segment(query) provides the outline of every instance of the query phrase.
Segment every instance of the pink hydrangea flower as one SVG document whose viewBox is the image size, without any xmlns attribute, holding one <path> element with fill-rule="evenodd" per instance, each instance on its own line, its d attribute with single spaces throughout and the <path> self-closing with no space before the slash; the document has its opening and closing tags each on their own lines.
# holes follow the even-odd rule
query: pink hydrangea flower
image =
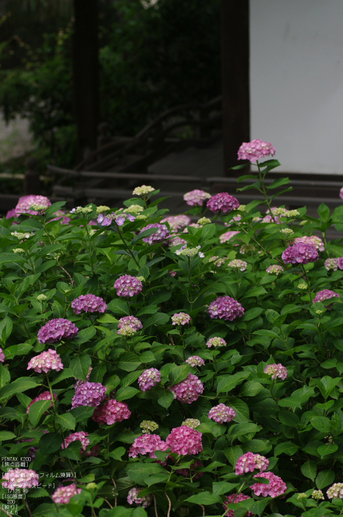
<svg viewBox="0 0 343 517">
<path fill-rule="evenodd" d="M 94 407 L 99 406 L 104 399 L 107 388 L 100 383 L 89 382 L 85 382 L 76 389 L 75 394 L 72 400 L 72 409 L 81 406 L 89 406 Z"/>
<path fill-rule="evenodd" d="M 227 406 L 223 403 L 213 407 L 209 412 L 208 417 L 218 423 L 222 424 L 225 422 L 229 422 L 233 420 L 236 416 L 236 413 L 234 409 L 228 406 Z"/>
<path fill-rule="evenodd" d="M 31 359 L 28 364 L 27 370 L 32 369 L 36 372 L 39 373 L 43 372 L 48 373 L 52 370 L 58 371 L 63 370 L 64 366 L 63 365 L 60 357 L 58 353 L 53 349 L 49 349 L 48 351 L 43 352 L 37 356 Z"/>
<path fill-rule="evenodd" d="M 269 266 L 266 270 L 266 272 L 270 274 L 274 274 L 278 275 L 285 270 L 279 265 L 274 265 L 276 264 Z"/>
<path fill-rule="evenodd" d="M 151 245 L 164 242 L 166 239 L 170 237 L 169 231 L 166 225 L 158 223 L 153 223 L 155 224 L 150 224 L 143 228 L 142 229 L 140 233 L 144 231 L 149 229 L 156 228 L 156 232 L 142 239 L 144 243 L 145 242 Z"/>
<path fill-rule="evenodd" d="M 38 195 L 28 195 L 20 198 L 15 208 L 15 215 L 18 216 L 22 214 L 28 214 L 35 215 L 39 214 L 39 211 L 43 210 L 51 206 L 51 202 L 47 197 Z"/>
<path fill-rule="evenodd" d="M 150 495 L 139 497 L 138 496 L 139 492 L 144 489 L 135 487 L 131 489 L 128 491 L 127 501 L 130 505 L 135 504 L 136 504 L 143 507 L 143 508 L 147 508 L 152 502 L 152 498 Z"/>
<path fill-rule="evenodd" d="M 286 367 L 279 363 L 280 364 L 275 364 L 267 365 L 264 371 L 265 374 L 271 375 L 272 379 L 276 379 L 279 378 L 283 380 L 285 380 L 286 379 L 288 375 L 288 371 Z"/>
<path fill-rule="evenodd" d="M 187 378 L 179 383 L 174 385 L 170 390 L 174 395 L 177 400 L 189 404 L 195 402 L 204 391 L 204 387 L 202 383 L 197 376 L 189 373 Z"/>
<path fill-rule="evenodd" d="M 57 504 L 68 504 L 71 498 L 75 495 L 79 494 L 82 490 L 77 488 L 75 484 L 73 484 L 66 486 L 62 486 L 57 489 L 52 496 L 53 501 Z"/>
<path fill-rule="evenodd" d="M 253 472 L 255 469 L 259 469 L 261 472 L 267 469 L 269 465 L 269 460 L 263 456 L 250 452 L 245 453 L 245 454 L 238 458 L 235 468 L 235 475 L 242 475 L 249 472 Z"/>
<path fill-rule="evenodd" d="M 71 339 L 76 336 L 79 330 L 71 321 L 61 318 L 56 319 L 52 319 L 41 328 L 38 333 L 38 341 L 41 343 L 46 343 L 51 344 L 60 341 L 64 339 Z"/>
<path fill-rule="evenodd" d="M 52 398 L 51 395 L 50 391 L 46 391 L 42 393 L 37 397 L 32 400 L 27 409 L 27 414 L 29 414 L 30 407 L 36 402 L 43 400 L 51 400 L 51 403 L 50 408 L 54 407 L 53 406 Z M 56 395 L 54 392 L 54 399 L 56 399 Z"/>
<path fill-rule="evenodd" d="M 325 289 L 323 290 L 318 292 L 315 297 L 313 301 L 313 303 L 325 301 L 324 300 L 330 299 L 334 297 L 340 298 L 340 295 L 332 290 Z"/>
<path fill-rule="evenodd" d="M 175 313 L 171 318 L 173 326 L 174 325 L 183 325 L 183 326 L 191 322 L 191 317 L 187 314 L 183 312 L 179 312 L 181 313 Z"/>
<path fill-rule="evenodd" d="M 70 434 L 69 436 L 65 438 L 64 442 L 61 446 L 62 449 L 66 449 L 70 444 L 71 443 L 78 440 L 81 442 L 81 454 L 83 454 L 90 443 L 90 441 L 88 437 L 89 433 L 81 431 L 82 432 L 78 432 Z"/>
<path fill-rule="evenodd" d="M 175 216 L 170 216 L 165 218 L 161 220 L 161 223 L 168 223 L 170 227 L 173 232 L 180 230 L 180 229 L 185 227 L 191 223 L 191 219 L 186 215 L 179 215 Z"/>
<path fill-rule="evenodd" d="M 107 305 L 101 297 L 96 296 L 92 294 L 88 294 L 86 295 L 82 295 L 72 301 L 71 306 L 75 314 L 81 314 L 82 311 L 91 313 L 95 312 L 104 313 L 107 309 Z"/>
<path fill-rule="evenodd" d="M 285 493 L 287 489 L 287 485 L 282 479 L 271 472 L 262 472 L 253 476 L 257 478 L 261 477 L 269 480 L 269 484 L 256 483 L 250 486 L 253 491 L 255 495 L 260 496 L 267 497 L 269 496 L 273 498 L 277 497 Z"/>
<path fill-rule="evenodd" d="M 219 193 L 209 199 L 207 203 L 207 208 L 215 214 L 220 212 L 227 213 L 236 209 L 240 206 L 239 201 L 235 197 L 225 192 Z"/>
<path fill-rule="evenodd" d="M 4 362 L 5 360 L 5 356 L 2 348 L 0 346 L 0 362 Z"/>
<path fill-rule="evenodd" d="M 153 434 L 144 434 L 136 438 L 129 451 L 129 457 L 135 458 L 139 455 L 148 455 L 152 458 L 156 458 L 155 451 L 167 451 L 168 447 L 167 443 L 162 440 L 159 435 Z"/>
<path fill-rule="evenodd" d="M 341 269 L 342 271 L 343 267 L 343 257 L 339 257 L 341 258 L 338 258 L 338 265 L 339 269 Z"/>
<path fill-rule="evenodd" d="M 238 269 L 242 272 L 246 270 L 248 265 L 247 262 L 239 259 L 233 259 L 235 260 L 231 260 L 228 264 L 228 267 L 232 267 L 233 268 Z"/>
<path fill-rule="evenodd" d="M 298 237 L 294 239 L 294 244 L 304 243 L 305 244 L 310 244 L 315 247 L 318 251 L 325 251 L 325 248 L 324 243 L 319 237 L 315 236 L 304 236 L 302 237 Z"/>
<path fill-rule="evenodd" d="M 208 193 L 202 190 L 196 189 L 194 190 L 189 192 L 185 194 L 184 194 L 183 198 L 189 206 L 202 206 L 204 201 L 212 196 Z"/>
<path fill-rule="evenodd" d="M 340 198 L 343 199 L 343 186 L 340 190 L 339 195 Z"/>
<path fill-rule="evenodd" d="M 105 424 L 110 425 L 130 418 L 131 414 L 127 404 L 122 402 L 119 402 L 114 399 L 110 399 L 99 407 L 96 408 L 93 414 L 92 419 L 97 422 L 101 424 Z"/>
<path fill-rule="evenodd" d="M 282 254 L 282 259 L 285 264 L 306 264 L 310 262 L 314 262 L 318 260 L 319 256 L 317 250 L 314 245 L 303 243 L 299 243 L 288 247 Z"/>
<path fill-rule="evenodd" d="M 329 499 L 338 498 L 343 499 L 343 483 L 334 483 L 327 491 L 327 495 Z"/>
<path fill-rule="evenodd" d="M 143 328 L 142 322 L 137 318 L 133 316 L 126 316 L 122 318 L 120 318 L 118 325 L 118 334 L 122 334 L 124 335 L 128 333 L 123 331 L 126 330 L 131 329 L 133 334 L 137 332 Z"/>
<path fill-rule="evenodd" d="M 221 244 L 223 244 L 231 239 L 231 238 L 240 233 L 239 231 L 228 231 L 219 236 L 219 240 Z"/>
<path fill-rule="evenodd" d="M 243 142 L 238 151 L 238 160 L 248 160 L 252 163 L 256 162 L 260 158 L 264 159 L 267 156 L 274 156 L 276 152 L 275 148 L 269 143 L 258 139 L 255 139 L 250 142 Z"/>
<path fill-rule="evenodd" d="M 227 343 L 223 338 L 217 337 L 213 337 L 208 340 L 206 344 L 209 347 L 207 348 L 216 347 L 214 348 L 219 347 L 226 346 L 227 344 Z"/>
<path fill-rule="evenodd" d="M 229 296 L 225 296 L 223 297 L 219 297 L 209 305 L 208 312 L 212 319 L 222 319 L 232 321 L 238 317 L 240 317 L 244 315 L 245 310 L 240 303 L 233 298 Z"/>
<path fill-rule="evenodd" d="M 167 445 L 172 452 L 181 455 L 194 455 L 199 453 L 203 451 L 202 438 L 202 433 L 191 428 L 187 426 L 180 426 L 182 427 L 173 428 L 166 440 Z"/>
<path fill-rule="evenodd" d="M 132 297 L 142 292 L 143 286 L 142 282 L 136 277 L 128 275 L 124 275 L 119 278 L 115 281 L 114 287 L 117 291 L 117 296 L 128 297 Z"/>
<path fill-rule="evenodd" d="M 205 363 L 205 362 L 201 357 L 197 356 L 190 356 L 186 361 L 186 363 L 192 365 L 190 366 L 194 367 L 198 366 L 199 367 L 204 365 Z"/>
<path fill-rule="evenodd" d="M 16 469 L 11 469 L 2 476 L 3 480 L 2 483 L 3 487 L 13 491 L 17 488 L 28 488 L 37 487 L 39 483 L 39 476 L 34 470 L 28 469 L 18 468 L 14 468 Z"/>
<path fill-rule="evenodd" d="M 182 238 L 180 236 L 176 236 L 172 238 L 168 241 L 169 247 L 180 245 L 187 245 L 187 241 Z"/>
<path fill-rule="evenodd" d="M 245 500 L 250 499 L 252 498 L 242 493 L 239 494 L 231 494 L 230 496 L 226 496 L 226 498 L 224 502 L 223 507 L 225 510 L 228 510 L 227 513 L 225 515 L 228 517 L 233 517 L 236 515 L 235 514 L 234 510 L 229 510 L 228 509 L 228 504 L 234 503 L 238 503 Z M 256 514 L 251 513 L 253 512 L 248 511 L 245 515 L 244 517 L 251 517 Z"/>
<path fill-rule="evenodd" d="M 146 370 L 142 373 L 138 379 L 138 383 L 141 390 L 142 391 L 147 391 L 149 390 L 157 384 L 161 379 L 161 374 L 158 369 L 154 368 L 151 368 Z"/>
</svg>

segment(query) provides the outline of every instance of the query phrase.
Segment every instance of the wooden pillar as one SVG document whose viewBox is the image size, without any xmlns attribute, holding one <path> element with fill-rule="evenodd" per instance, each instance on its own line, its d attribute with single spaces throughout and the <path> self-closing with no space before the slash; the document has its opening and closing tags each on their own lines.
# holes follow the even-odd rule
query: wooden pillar
<svg viewBox="0 0 343 517">
<path fill-rule="evenodd" d="M 74 11 L 75 21 L 73 43 L 73 78 L 74 110 L 77 127 L 78 141 L 78 159 L 83 160 L 89 155 L 91 151 L 96 149 L 97 133 L 97 127 L 99 120 L 99 100 L 98 45 L 98 0 L 74 0 Z"/>
<path fill-rule="evenodd" d="M 249 0 L 221 0 L 221 59 L 223 103 L 223 126 L 224 148 L 224 176 L 235 176 L 235 171 L 229 171 L 230 167 L 237 165 L 237 151 L 243 141 L 250 141 L 250 103 L 249 70 Z"/>
</svg>

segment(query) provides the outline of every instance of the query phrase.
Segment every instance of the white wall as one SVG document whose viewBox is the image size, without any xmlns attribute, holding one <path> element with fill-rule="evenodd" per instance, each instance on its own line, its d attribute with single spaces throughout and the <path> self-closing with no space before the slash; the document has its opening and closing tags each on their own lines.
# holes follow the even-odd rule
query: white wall
<svg viewBox="0 0 343 517">
<path fill-rule="evenodd" d="M 251 139 L 258 138 L 272 143 L 277 152 L 275 157 L 282 163 L 281 171 L 343 173 L 343 0 L 250 0 L 250 39 L 251 121 Z"/>
</svg>

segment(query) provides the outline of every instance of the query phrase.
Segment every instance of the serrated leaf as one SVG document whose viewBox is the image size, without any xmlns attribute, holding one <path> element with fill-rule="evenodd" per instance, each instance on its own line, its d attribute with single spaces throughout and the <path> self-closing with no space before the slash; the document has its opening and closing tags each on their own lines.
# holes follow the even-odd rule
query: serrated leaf
<svg viewBox="0 0 343 517">
<path fill-rule="evenodd" d="M 76 355 L 71 361 L 69 367 L 71 371 L 72 371 L 75 378 L 80 380 L 87 381 L 87 375 L 89 371 L 89 369 L 91 365 L 91 359 L 89 355 L 87 354 L 83 354 L 79 355 Z"/>
<path fill-rule="evenodd" d="M 64 429 L 67 429 L 74 430 L 76 425 L 76 421 L 74 417 L 71 413 L 64 413 L 66 414 L 56 416 L 55 419 L 56 423 L 60 424 Z"/>
<path fill-rule="evenodd" d="M 37 426 L 41 418 L 50 408 L 51 404 L 51 400 L 42 400 L 34 403 L 30 408 L 29 413 L 29 417 L 31 424 L 35 427 Z"/>
<path fill-rule="evenodd" d="M 22 377 L 17 379 L 8 385 L 7 385 L 0 389 L 0 400 L 7 398 L 9 398 L 18 393 L 20 393 L 41 385 L 33 378 Z"/>
<path fill-rule="evenodd" d="M 313 460 L 307 460 L 301 467 L 301 471 L 304 476 L 314 481 L 317 473 L 317 466 L 315 461 Z"/>
<path fill-rule="evenodd" d="M 250 372 L 237 372 L 236 374 L 232 375 L 226 375 L 225 377 L 221 377 L 218 383 L 217 388 L 217 393 L 227 393 L 236 387 L 244 380 L 250 375 Z"/>
<path fill-rule="evenodd" d="M 252 308 L 247 310 L 244 315 L 243 317 L 243 321 L 246 322 L 250 321 L 256 318 L 262 314 L 263 310 L 262 308 L 258 307 L 254 307 Z"/>
<path fill-rule="evenodd" d="M 169 391 L 165 391 L 164 395 L 158 398 L 158 404 L 165 408 L 167 410 L 175 399 L 174 394 Z"/>
<path fill-rule="evenodd" d="M 117 299 L 113 299 L 108 305 L 108 310 L 109 310 L 115 314 L 117 314 L 121 316 L 126 315 L 130 315 L 130 310 L 128 305 L 126 301 L 121 300 Z"/>
<path fill-rule="evenodd" d="M 192 503 L 193 503 L 205 505 L 210 505 L 222 502 L 221 497 L 217 495 L 212 494 L 211 492 L 205 491 L 197 494 L 195 494 L 185 500 Z"/>
<path fill-rule="evenodd" d="M 130 386 L 126 387 L 120 387 L 116 394 L 116 400 L 119 401 L 127 400 L 132 398 L 138 393 L 140 393 L 140 390 Z"/>
<path fill-rule="evenodd" d="M 324 470 L 320 472 L 319 473 L 316 478 L 316 485 L 318 489 L 322 489 L 330 485 L 334 482 L 335 478 L 335 472 L 332 470 Z"/>
<path fill-rule="evenodd" d="M 79 332 L 74 340 L 78 345 L 91 341 L 92 339 L 96 334 L 96 330 L 93 326 L 89 326 L 91 327 L 85 328 L 80 331 Z"/>
<path fill-rule="evenodd" d="M 14 433 L 7 431 L 0 431 L 0 442 L 10 440 L 12 440 L 16 438 L 16 435 Z"/>
<path fill-rule="evenodd" d="M 274 452 L 274 456 L 278 456 L 283 453 L 288 455 L 291 456 L 295 454 L 299 448 L 298 446 L 291 442 L 282 442 L 284 443 L 280 443 L 275 447 Z"/>
</svg>

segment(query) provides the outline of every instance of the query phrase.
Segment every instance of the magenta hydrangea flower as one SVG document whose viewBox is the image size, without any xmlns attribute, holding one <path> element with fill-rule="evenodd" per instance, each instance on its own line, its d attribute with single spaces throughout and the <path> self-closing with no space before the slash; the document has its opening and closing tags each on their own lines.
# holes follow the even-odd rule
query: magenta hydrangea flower
<svg viewBox="0 0 343 517">
<path fill-rule="evenodd" d="M 51 400 L 51 403 L 50 408 L 54 407 L 53 406 L 52 398 L 51 395 L 50 391 L 46 391 L 42 393 L 37 397 L 32 400 L 27 409 L 27 414 L 29 414 L 30 407 L 36 402 L 43 400 Z M 54 395 L 54 399 L 56 399 L 56 395 L 54 392 L 53 397 Z"/>
<path fill-rule="evenodd" d="M 340 198 L 343 199 L 343 186 L 340 190 L 339 195 Z"/>
<path fill-rule="evenodd" d="M 339 266 L 338 261 L 340 260 L 337 258 L 329 258 L 325 260 L 324 265 L 325 269 L 329 271 L 330 270 L 337 271 Z"/>
<path fill-rule="evenodd" d="M 305 236 L 301 237 L 298 237 L 294 239 L 294 244 L 304 243 L 305 244 L 310 244 L 315 247 L 318 251 L 325 251 L 325 247 L 324 243 L 319 237 L 315 236 Z"/>
<path fill-rule="evenodd" d="M 245 453 L 245 454 L 238 458 L 235 468 L 235 475 L 242 475 L 249 472 L 253 472 L 255 469 L 259 469 L 261 472 L 267 469 L 269 465 L 269 460 L 263 456 L 250 452 Z"/>
<path fill-rule="evenodd" d="M 310 244 L 303 243 L 299 243 L 288 247 L 282 254 L 282 259 L 285 264 L 306 264 L 310 262 L 314 262 L 318 260 L 319 256 L 316 247 Z"/>
<path fill-rule="evenodd" d="M 148 455 L 152 458 L 156 458 L 155 451 L 167 451 L 168 447 L 167 443 L 162 440 L 159 435 L 153 434 L 144 434 L 135 439 L 129 451 L 129 457 L 135 458 L 140 455 Z"/>
<path fill-rule="evenodd" d="M 3 487 L 13 491 L 17 488 L 30 488 L 37 487 L 39 483 L 39 475 L 35 471 L 31 469 L 15 468 L 16 469 L 11 469 L 2 476 L 3 480 L 2 483 Z"/>
<path fill-rule="evenodd" d="M 175 453 L 181 455 L 194 455 L 199 453 L 203 451 L 202 438 L 202 433 L 191 428 L 187 426 L 180 426 L 182 427 L 173 428 L 171 432 L 166 439 L 166 443 L 172 453 Z"/>
<path fill-rule="evenodd" d="M 191 322 L 191 317 L 187 314 L 183 312 L 179 312 L 181 313 L 175 313 L 171 318 L 173 326 L 174 325 L 183 325 L 183 326 Z"/>
<path fill-rule="evenodd" d="M 269 480 L 269 484 L 256 483 L 250 486 L 253 491 L 255 495 L 260 496 L 266 497 L 270 496 L 270 497 L 274 498 L 281 495 L 285 493 L 287 489 L 287 485 L 282 479 L 271 472 L 261 472 L 260 474 L 256 474 L 254 477 L 258 478 L 261 477 Z"/>
<path fill-rule="evenodd" d="M 149 390 L 157 384 L 161 379 L 161 374 L 158 369 L 154 368 L 151 368 L 146 370 L 142 373 L 138 379 L 138 383 L 141 390 L 142 391 L 147 391 Z"/>
<path fill-rule="evenodd" d="M 186 361 L 186 363 L 192 365 L 190 366 L 194 367 L 198 366 L 199 367 L 204 365 L 205 363 L 205 362 L 201 357 L 197 356 L 190 356 Z"/>
<path fill-rule="evenodd" d="M 36 372 L 39 373 L 43 372 L 48 373 L 52 370 L 58 371 L 63 370 L 64 366 L 63 365 L 60 357 L 58 353 L 53 349 L 49 349 L 48 351 L 43 352 L 37 356 L 31 359 L 28 364 L 27 370 L 32 369 Z"/>
<path fill-rule="evenodd" d="M 81 431 L 82 432 L 78 432 L 70 434 L 67 438 L 65 438 L 64 442 L 61 446 L 62 449 L 66 449 L 70 444 L 71 443 L 78 440 L 81 442 L 81 454 L 83 454 L 90 443 L 90 441 L 88 437 L 89 433 Z"/>
<path fill-rule="evenodd" d="M 57 504 L 68 504 L 73 496 L 79 494 L 82 490 L 77 488 L 75 484 L 73 484 L 66 486 L 62 486 L 57 489 L 52 496 L 53 501 Z"/>
<path fill-rule="evenodd" d="M 26 214 L 37 215 L 41 211 L 51 206 L 51 202 L 47 197 L 38 195 L 28 195 L 20 198 L 15 208 L 15 215 L 18 216 L 22 214 Z"/>
<path fill-rule="evenodd" d="M 218 423 L 222 424 L 225 422 L 229 422 L 233 420 L 236 416 L 236 413 L 234 409 L 222 403 L 212 408 L 209 412 L 208 417 Z"/>
<path fill-rule="evenodd" d="M 189 404 L 196 401 L 203 392 L 204 391 L 204 387 L 202 383 L 197 376 L 189 373 L 187 378 L 179 383 L 174 385 L 170 390 L 174 395 L 175 398 L 179 401 Z"/>
<path fill-rule="evenodd" d="M 38 341 L 41 343 L 46 343 L 51 344 L 60 341 L 64 339 L 71 339 L 76 336 L 79 330 L 72 322 L 66 319 L 60 318 L 52 319 L 41 328 L 38 333 Z"/>
<path fill-rule="evenodd" d="M 219 193 L 209 199 L 207 203 L 207 208 L 211 211 L 216 214 L 220 212 L 226 213 L 232 211 L 236 209 L 240 206 L 239 201 L 235 197 L 225 192 Z"/>
<path fill-rule="evenodd" d="M 267 365 L 264 371 L 265 374 L 271 375 L 272 379 L 276 379 L 279 378 L 283 380 L 285 380 L 286 379 L 288 375 L 288 371 L 286 367 L 279 363 L 280 364 L 275 364 Z"/>
<path fill-rule="evenodd" d="M 145 242 L 151 245 L 157 243 L 161 243 L 165 241 L 170 236 L 169 231 L 166 225 L 158 223 L 153 223 L 155 224 L 150 224 L 145 227 L 143 227 L 140 233 L 144 231 L 149 229 L 156 228 L 156 232 L 142 239 Z"/>
<path fill-rule="evenodd" d="M 119 278 L 115 281 L 114 287 L 117 291 L 117 296 L 128 297 L 134 297 L 132 296 L 137 295 L 142 292 L 143 286 L 141 280 L 136 277 L 128 275 L 124 275 Z"/>
<path fill-rule="evenodd" d="M 184 201 L 186 201 L 187 205 L 192 206 L 202 206 L 205 200 L 211 198 L 211 194 L 208 193 L 202 190 L 196 189 L 194 190 L 186 193 L 183 197 Z"/>
<path fill-rule="evenodd" d="M 209 305 L 208 312 L 212 319 L 222 319 L 232 321 L 238 317 L 240 317 L 244 315 L 245 310 L 240 303 L 233 298 L 229 296 L 225 296 L 223 297 L 219 297 Z"/>
<path fill-rule="evenodd" d="M 94 407 L 99 406 L 104 399 L 107 388 L 100 383 L 86 382 L 81 385 L 75 390 L 75 394 L 72 400 L 72 409 L 81 406 L 89 406 Z"/>
<path fill-rule="evenodd" d="M 219 240 L 221 244 L 223 244 L 231 239 L 231 238 L 240 233 L 239 231 L 228 231 L 219 236 Z"/>
<path fill-rule="evenodd" d="M 228 504 L 234 503 L 238 503 L 245 500 L 250 499 L 252 498 L 242 493 L 239 494 L 231 494 L 230 496 L 226 496 L 226 498 L 224 502 L 223 507 L 225 510 L 228 510 L 227 513 L 225 515 L 228 517 L 235 517 L 235 513 L 234 510 L 229 510 L 228 509 Z M 256 514 L 254 514 L 248 510 L 244 517 L 251 517 Z"/>
<path fill-rule="evenodd" d="M 252 163 L 256 162 L 260 158 L 264 159 L 267 156 L 274 156 L 276 152 L 275 148 L 269 143 L 258 139 L 255 139 L 249 142 L 243 142 L 238 151 L 238 160 L 248 160 Z"/>
<path fill-rule="evenodd" d="M 135 504 L 136 504 L 143 507 L 141 508 L 147 508 L 152 502 L 152 496 L 148 495 L 146 496 L 138 497 L 139 492 L 144 489 L 135 487 L 131 489 L 128 491 L 127 501 L 130 505 Z"/>
<path fill-rule="evenodd" d="M 5 356 L 2 348 L 0 346 L 0 362 L 4 362 L 5 360 Z"/>
<path fill-rule="evenodd" d="M 330 299 L 334 297 L 340 298 L 340 295 L 332 290 L 325 289 L 323 290 L 318 292 L 315 297 L 313 301 L 313 303 L 325 301 L 324 300 Z"/>
<path fill-rule="evenodd" d="M 110 425 L 130 418 L 131 414 L 127 404 L 122 402 L 119 402 L 114 399 L 109 399 L 103 404 L 99 407 L 96 408 L 93 414 L 92 419 L 97 422 L 101 424 L 105 424 Z"/>
<path fill-rule="evenodd" d="M 334 483 L 327 491 L 327 495 L 329 499 L 338 498 L 343 499 L 343 483 Z"/>
<path fill-rule="evenodd" d="M 217 337 L 213 337 L 208 340 L 206 344 L 208 348 L 215 347 L 215 348 L 218 347 L 226 346 L 227 344 L 227 343 L 223 338 Z"/>
<path fill-rule="evenodd" d="M 269 266 L 266 270 L 266 272 L 270 274 L 274 274 L 278 275 L 285 270 L 281 267 L 283 266 L 272 264 L 274 265 Z"/>
<path fill-rule="evenodd" d="M 186 215 L 179 215 L 175 216 L 170 216 L 165 218 L 161 220 L 161 223 L 168 223 L 172 231 L 175 232 L 185 227 L 191 223 L 191 219 Z"/>
<path fill-rule="evenodd" d="M 72 301 L 71 306 L 75 314 L 81 314 L 82 311 L 91 313 L 95 312 L 104 313 L 107 309 L 107 305 L 101 297 L 96 296 L 92 294 L 88 294 L 86 295 L 82 295 Z"/>
</svg>

